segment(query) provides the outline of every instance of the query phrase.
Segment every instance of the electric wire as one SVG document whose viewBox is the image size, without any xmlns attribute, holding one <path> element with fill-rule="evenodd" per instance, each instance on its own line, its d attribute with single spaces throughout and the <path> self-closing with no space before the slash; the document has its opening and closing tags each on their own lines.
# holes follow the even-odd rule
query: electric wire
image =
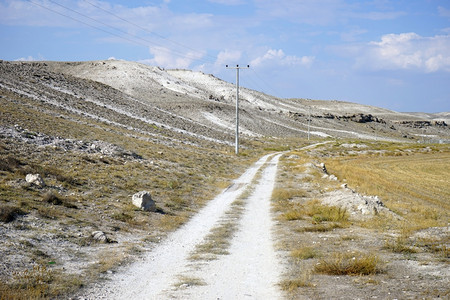
<svg viewBox="0 0 450 300">
<path fill-rule="evenodd" d="M 79 19 L 68 15 L 36 2 L 29 0 L 30 3 L 67 18 L 100 31 L 135 44 L 147 47 L 150 45 L 156 45 L 161 47 L 159 50 L 179 57 L 186 58 L 199 62 L 208 63 L 215 63 L 215 57 L 207 54 L 205 55 L 213 59 L 200 58 L 182 53 L 165 47 L 162 44 L 139 37 L 123 30 L 88 16 L 73 9 L 58 3 L 52 0 L 46 0 L 67 10 L 77 14 L 85 18 L 98 23 L 121 33 L 121 35 L 91 24 Z M 129 24 L 169 42 L 186 49 L 200 53 L 202 52 L 167 38 L 157 33 L 151 31 L 139 25 L 125 19 L 88 1 L 85 0 L 85 2 L 119 19 Z M 246 77 L 247 80 L 243 81 L 250 81 L 259 89 L 264 93 L 266 93 L 267 88 L 276 94 L 280 94 L 275 89 L 254 70 L 254 68 L 250 68 L 253 73 L 257 78 L 257 80 L 253 80 L 252 76 Z M 266 87 L 262 87 L 258 82 L 259 79 L 264 85 Z"/>
<path fill-rule="evenodd" d="M 88 19 L 120 32 L 125 35 L 125 36 L 120 35 L 116 33 L 109 31 L 97 26 L 90 24 L 79 19 L 62 13 L 58 11 L 30 0 L 28 1 L 35 5 L 48 10 L 52 12 L 80 23 L 103 32 L 136 44 L 147 47 L 152 44 L 162 47 L 159 50 L 166 53 L 172 54 L 179 57 L 186 58 L 196 61 L 201 62 L 207 63 L 211 63 L 212 61 L 208 59 L 199 58 L 196 56 L 185 54 L 175 50 L 166 48 L 161 44 L 156 43 L 156 42 L 141 38 L 137 36 L 103 22 L 95 19 L 79 12 L 63 5 L 55 2 L 51 0 L 48 1 L 65 9 L 71 11 Z M 126 36 L 130 36 L 134 39 L 127 38 Z"/>
<path fill-rule="evenodd" d="M 31 0 L 29 0 L 29 2 L 35 5 L 48 10 L 59 15 L 63 16 L 72 20 L 80 23 L 103 32 L 120 38 L 136 44 L 147 46 L 147 44 L 139 43 L 138 41 L 132 40 L 101 28 L 88 23 L 83 21 L 64 14 L 62 13 L 42 5 L 35 2 Z"/>
<path fill-rule="evenodd" d="M 141 40 L 150 44 L 154 44 L 163 47 L 165 47 L 161 44 L 159 44 L 153 41 L 148 40 L 129 33 L 119 28 L 117 28 L 108 24 L 86 15 L 68 7 L 58 3 L 52 0 L 48 0 L 48 1 L 75 13 L 78 14 L 95 22 L 97 22 L 103 25 L 118 31 L 126 35 L 132 36 L 134 38 Z M 210 61 L 204 59 L 200 59 L 195 56 L 193 56 L 176 51 L 172 49 L 168 49 L 164 52 L 169 52 L 176 55 L 184 58 L 188 58 L 193 60 L 205 62 L 209 62 Z M 163 49 L 159 49 L 163 51 L 165 50 Z M 127 22 L 130 23 L 131 25 L 131 22 Z M 199 51 L 196 52 L 200 53 Z"/>
<path fill-rule="evenodd" d="M 180 43 L 176 41 L 169 39 L 166 37 L 150 30 L 146 28 L 119 16 L 118 15 L 91 2 L 86 0 L 84 0 L 84 2 L 89 4 L 94 7 L 103 11 L 127 23 L 155 36 L 159 38 L 167 41 L 183 48 L 188 49 L 197 53 L 203 52 L 199 50 Z M 217 58 L 211 55 L 207 54 L 205 55 L 209 57 L 215 61 Z"/>
<path fill-rule="evenodd" d="M 258 79 L 263 83 L 267 90 L 268 88 L 269 90 L 269 92 L 273 94 L 271 95 L 281 95 L 277 89 L 276 89 L 270 84 L 265 80 L 264 79 L 261 75 L 258 74 L 254 68 L 251 69 L 251 70 Z M 264 88 L 261 90 L 264 91 Z"/>
</svg>

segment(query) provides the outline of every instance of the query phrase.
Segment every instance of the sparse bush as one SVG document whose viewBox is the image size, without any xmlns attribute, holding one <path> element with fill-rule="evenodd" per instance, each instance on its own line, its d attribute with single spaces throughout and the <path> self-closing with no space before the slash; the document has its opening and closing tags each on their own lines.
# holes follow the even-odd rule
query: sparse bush
<svg viewBox="0 0 450 300">
<path fill-rule="evenodd" d="M 281 289 L 290 293 L 291 293 L 295 292 L 298 288 L 303 287 L 309 287 L 313 286 L 312 282 L 311 281 L 311 274 L 309 270 L 303 272 L 296 277 L 298 278 L 292 279 L 287 279 L 280 282 L 279 285 Z"/>
<path fill-rule="evenodd" d="M 47 191 L 43 196 L 43 201 L 54 205 L 63 205 L 64 207 L 76 209 L 78 208 L 76 205 L 71 202 L 69 198 L 65 197 L 63 197 L 57 193 L 51 192 L 53 191 Z"/>
<path fill-rule="evenodd" d="M 281 215 L 281 218 L 287 220 L 287 221 L 302 220 L 304 219 L 304 212 L 303 212 L 299 209 L 293 209 L 286 212 Z"/>
<path fill-rule="evenodd" d="M 329 223 L 325 224 L 321 223 L 313 225 L 314 226 L 303 227 L 296 229 L 296 231 L 301 232 L 325 232 L 330 231 L 334 229 L 342 228 L 346 227 L 341 223 L 336 223 L 332 222 L 334 223 Z"/>
<path fill-rule="evenodd" d="M 291 257 L 302 260 L 314 258 L 318 256 L 319 255 L 317 250 L 315 248 L 309 247 L 300 247 L 302 248 L 297 248 L 291 251 Z"/>
<path fill-rule="evenodd" d="M 200 278 L 196 277 L 188 276 L 184 276 L 184 275 L 178 277 L 179 281 L 173 285 L 175 285 L 175 287 L 181 287 L 182 285 L 193 286 L 199 286 L 206 285 L 205 281 Z"/>
<path fill-rule="evenodd" d="M 10 206 L 3 205 L 5 206 L 0 206 L 0 221 L 4 223 L 8 223 L 14 221 L 18 216 L 23 215 L 26 213 L 18 207 Z"/>
<path fill-rule="evenodd" d="M 272 193 L 272 200 L 277 201 L 285 201 L 291 199 L 295 197 L 305 197 L 306 193 L 304 190 L 296 189 L 275 188 Z"/>
<path fill-rule="evenodd" d="M 51 191 L 47 191 L 43 196 L 43 201 L 44 201 L 51 204 L 56 205 L 61 205 L 63 202 L 60 195 L 55 193 Z"/>
<path fill-rule="evenodd" d="M 415 253 L 418 251 L 409 245 L 408 246 L 408 241 L 407 237 L 403 236 L 400 236 L 396 238 L 394 242 L 390 241 L 391 240 L 386 241 L 384 248 L 392 251 L 396 253 L 405 253 L 403 254 L 410 253 Z"/>
<path fill-rule="evenodd" d="M 12 172 L 20 166 L 23 164 L 17 159 L 13 157 L 9 156 L 8 157 L 0 159 L 0 171 L 3 171 Z"/>
<path fill-rule="evenodd" d="M 119 221 L 127 223 L 131 223 L 134 219 L 133 216 L 130 215 L 124 212 L 117 212 L 112 215 L 112 218 Z"/>
<path fill-rule="evenodd" d="M 306 209 L 306 214 L 311 217 L 314 224 L 317 224 L 325 221 L 340 222 L 347 222 L 349 217 L 346 210 L 342 208 L 333 206 L 322 205 L 317 199 L 312 201 L 308 202 Z"/>
<path fill-rule="evenodd" d="M 44 266 L 36 265 L 31 269 L 13 273 L 12 280 L 9 284 L 0 282 L 0 299 L 13 299 L 17 300 L 24 299 L 47 299 L 50 295 L 50 287 L 49 285 L 54 279 L 52 272 Z"/>
<path fill-rule="evenodd" d="M 376 274 L 380 272 L 379 266 L 380 262 L 379 257 L 373 254 L 353 253 L 334 253 L 331 258 L 325 259 L 320 260 L 319 264 L 316 265 L 314 270 L 318 273 L 326 274 L 331 275 L 367 275 Z"/>
</svg>

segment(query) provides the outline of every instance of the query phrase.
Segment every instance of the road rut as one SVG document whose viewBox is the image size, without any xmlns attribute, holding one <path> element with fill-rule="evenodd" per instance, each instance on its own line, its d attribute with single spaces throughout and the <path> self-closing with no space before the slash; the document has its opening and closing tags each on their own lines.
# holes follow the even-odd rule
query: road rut
<svg viewBox="0 0 450 300">
<path fill-rule="evenodd" d="M 153 250 L 147 254 L 144 260 L 132 264 L 126 271 L 115 274 L 108 283 L 94 288 L 83 298 L 92 299 L 276 299 L 280 298 L 276 284 L 279 280 L 280 268 L 273 245 L 272 230 L 272 222 L 270 212 L 270 199 L 274 185 L 278 161 L 281 154 L 263 156 L 228 188 L 209 203 L 187 223 L 171 235 Z M 251 184 L 257 173 L 263 167 L 259 182 L 253 187 L 252 192 L 245 202 L 244 211 L 238 222 L 238 226 L 228 250 L 229 255 L 221 255 L 215 260 L 204 262 L 191 262 L 189 256 L 205 237 L 221 220 L 233 202 L 240 197 Z M 176 285 L 182 275 L 200 277 L 203 285 Z"/>
</svg>

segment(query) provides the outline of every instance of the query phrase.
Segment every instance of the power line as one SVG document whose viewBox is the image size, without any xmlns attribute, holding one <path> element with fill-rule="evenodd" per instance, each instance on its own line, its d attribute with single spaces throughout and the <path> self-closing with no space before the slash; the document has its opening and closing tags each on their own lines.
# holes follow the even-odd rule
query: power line
<svg viewBox="0 0 450 300">
<path fill-rule="evenodd" d="M 100 24 L 121 33 L 121 34 L 116 33 L 83 21 L 78 18 L 73 17 L 51 8 L 33 1 L 29 0 L 29 2 L 35 5 L 74 21 L 116 37 L 123 40 L 139 45 L 147 47 L 150 45 L 156 45 L 160 47 L 160 51 L 171 54 L 175 56 L 190 59 L 199 62 L 215 64 L 217 58 L 206 53 L 204 58 L 199 58 L 196 56 L 183 53 L 166 47 L 162 44 L 139 37 L 119 28 L 115 27 L 111 25 L 86 15 L 62 4 L 56 2 L 52 0 L 47 0 L 47 1 L 92 21 Z M 157 33 L 151 31 L 137 24 L 119 16 L 101 7 L 86 0 L 83 1 L 121 20 L 146 32 L 156 36 L 161 39 L 169 42 L 182 48 L 190 50 L 200 54 L 202 52 L 167 38 Z M 253 69 L 252 70 L 255 75 L 263 84 L 265 88 L 258 84 L 258 82 L 250 79 L 262 92 L 268 88 L 277 94 L 280 94 L 266 81 Z"/>
<path fill-rule="evenodd" d="M 136 40 L 133 40 L 126 37 L 93 25 L 76 18 L 70 16 L 35 2 L 31 0 L 28 1 L 35 5 L 48 10 L 52 12 L 80 23 L 90 27 L 106 33 L 117 37 L 130 42 L 147 47 L 152 44 L 162 47 L 158 50 L 168 53 L 172 54 L 179 57 L 191 59 L 195 61 L 203 62 L 207 62 L 211 63 L 213 61 L 205 59 L 201 59 L 195 56 L 185 54 L 175 50 L 166 48 L 161 44 L 156 43 L 156 42 L 141 38 L 135 35 L 133 35 L 119 28 L 117 28 L 101 21 L 95 19 L 77 11 L 63 5 L 55 2 L 51 0 L 47 0 L 65 9 L 73 12 L 86 18 L 110 28 L 122 33 L 127 36 L 130 36 Z M 138 40 L 145 42 L 146 43 L 139 42 Z"/>
<path fill-rule="evenodd" d="M 281 95 L 274 87 L 265 80 L 264 80 L 262 76 L 259 75 L 256 71 L 257 70 L 252 69 L 251 70 L 256 76 L 260 81 L 262 81 L 266 88 L 267 88 L 272 91 L 270 92 L 276 95 Z"/>
<path fill-rule="evenodd" d="M 35 5 L 48 10 L 52 12 L 60 15 L 90 27 L 106 33 L 120 38 L 131 42 L 137 44 L 148 46 L 147 44 L 143 44 L 138 42 L 139 41 L 132 40 L 114 33 L 103 29 L 99 27 L 93 25 L 80 20 L 64 14 L 62 13 L 42 5 L 32 1 L 33 0 L 29 0 L 29 2 Z"/>
<path fill-rule="evenodd" d="M 161 39 L 165 40 L 183 48 L 191 50 L 195 52 L 201 53 L 201 51 L 172 40 L 148 29 L 128 20 L 117 15 L 112 12 L 86 0 L 83 1 L 97 8 L 121 20 L 144 31 L 151 34 L 156 36 Z M 215 57 L 208 54 L 205 55 L 215 60 L 216 59 Z"/>
</svg>

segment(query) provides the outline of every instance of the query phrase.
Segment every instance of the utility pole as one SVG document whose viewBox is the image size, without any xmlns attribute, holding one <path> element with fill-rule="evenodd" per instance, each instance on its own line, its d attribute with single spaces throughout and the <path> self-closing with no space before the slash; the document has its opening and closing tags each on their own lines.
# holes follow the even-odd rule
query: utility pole
<svg viewBox="0 0 450 300">
<path fill-rule="evenodd" d="M 239 67 L 241 66 L 237 65 L 234 67 L 229 67 L 227 64 L 226 67 L 228 69 L 236 69 L 236 127 L 235 146 L 235 152 L 237 156 L 239 153 L 239 70 L 242 69 L 247 69 L 251 66 L 247 65 L 246 67 Z"/>
<path fill-rule="evenodd" d="M 310 129 L 311 113 L 311 107 L 309 104 L 308 115 L 308 142 L 310 139 Z"/>
</svg>

